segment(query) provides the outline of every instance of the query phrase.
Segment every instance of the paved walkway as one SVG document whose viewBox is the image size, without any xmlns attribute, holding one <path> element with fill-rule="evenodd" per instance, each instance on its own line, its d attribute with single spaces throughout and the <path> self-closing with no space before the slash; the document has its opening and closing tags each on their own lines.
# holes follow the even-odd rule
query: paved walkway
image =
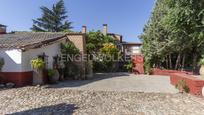
<svg viewBox="0 0 204 115">
<path fill-rule="evenodd" d="M 96 74 L 93 79 L 89 80 L 81 81 L 70 81 L 62 82 L 56 85 L 52 85 L 47 87 L 56 88 L 74 89 L 83 90 L 88 90 L 107 91 L 128 91 L 141 92 L 152 93 L 150 92 L 157 93 L 178 93 L 178 91 L 175 87 L 170 84 L 170 78 L 167 76 L 155 76 L 141 75 L 137 75 L 125 73 L 111 73 L 107 74 Z"/>
</svg>

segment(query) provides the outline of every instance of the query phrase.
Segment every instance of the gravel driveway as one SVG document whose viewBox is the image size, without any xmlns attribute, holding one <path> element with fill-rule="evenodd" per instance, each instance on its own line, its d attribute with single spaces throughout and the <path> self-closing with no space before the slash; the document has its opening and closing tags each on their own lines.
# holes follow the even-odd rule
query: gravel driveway
<svg viewBox="0 0 204 115">
<path fill-rule="evenodd" d="M 43 87 L 27 87 L 23 88 L 13 89 L 8 90 L 0 91 L 0 115 L 8 114 L 15 115 L 72 115 L 70 114 L 79 115 L 124 115 L 128 114 L 141 115 L 170 115 L 168 114 L 175 115 L 203 115 L 204 111 L 204 100 L 200 98 L 193 97 L 188 95 L 176 94 L 147 93 L 127 92 L 103 91 L 86 91 L 63 89 L 57 89 L 53 88 L 48 89 Z"/>
<path fill-rule="evenodd" d="M 171 88 L 168 90 L 172 89 L 171 85 L 167 84 L 164 80 L 168 80 L 168 77 L 161 77 L 155 76 L 151 78 L 147 76 L 121 75 L 116 77 L 115 74 L 109 75 L 104 78 L 101 73 L 98 78 L 93 80 L 83 81 L 79 84 L 71 80 L 72 85 L 64 85 L 69 82 L 61 83 L 57 85 L 37 87 L 28 87 L 12 89 L 4 90 L 0 91 L 0 115 L 8 114 L 15 115 L 72 115 L 70 114 L 79 115 L 127 115 L 125 114 L 143 115 L 203 115 L 204 111 L 204 102 L 203 98 L 199 98 L 195 97 L 185 94 L 181 94 L 168 91 L 168 93 L 164 93 L 162 88 L 158 87 L 166 87 L 163 89 Z M 139 86 L 141 85 L 146 87 L 144 89 L 145 93 L 137 92 L 143 89 Z M 136 83 L 139 88 L 133 88 L 134 81 Z M 149 93 L 156 90 L 163 93 Z M 104 85 L 104 89 L 100 88 L 103 83 Z M 128 82 L 127 83 L 123 81 L 125 78 Z M 156 82 L 156 80 L 162 80 L 161 82 Z M 110 83 L 104 84 L 107 80 Z M 114 91 L 104 91 L 112 89 Z M 98 85 L 94 83 L 99 81 Z M 119 84 L 122 86 L 120 90 Z M 129 83 L 130 88 L 127 87 Z M 99 86 L 95 88 L 92 86 Z M 147 88 L 150 87 L 151 91 Z M 91 90 L 87 89 L 91 88 Z"/>
<path fill-rule="evenodd" d="M 96 74 L 94 78 L 90 80 L 80 81 L 72 81 L 62 82 L 56 85 L 52 85 L 47 87 L 56 88 L 74 89 L 81 90 L 87 90 L 106 91 L 128 91 L 143 92 L 152 93 L 150 92 L 159 93 L 178 93 L 178 91 L 175 87 L 170 84 L 170 78 L 167 76 L 160 76 L 156 75 L 149 77 L 151 76 L 145 75 L 137 75 L 125 73 L 109 73 L 105 74 Z"/>
</svg>

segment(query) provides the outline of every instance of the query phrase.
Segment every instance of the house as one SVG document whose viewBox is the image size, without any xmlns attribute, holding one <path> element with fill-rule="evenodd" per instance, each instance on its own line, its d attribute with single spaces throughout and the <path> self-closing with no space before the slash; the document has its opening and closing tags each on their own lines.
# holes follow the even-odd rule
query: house
<svg viewBox="0 0 204 115">
<path fill-rule="evenodd" d="M 102 32 L 103 34 L 111 37 L 116 41 L 118 49 L 121 51 L 124 56 L 139 55 L 141 54 L 141 49 L 142 43 L 136 43 L 123 41 L 123 36 L 119 34 L 113 33 L 109 33 L 108 30 L 108 26 L 107 24 L 103 24 L 103 28 Z"/>
<path fill-rule="evenodd" d="M 106 35 L 111 37 L 115 40 L 117 47 L 121 52 L 122 50 L 122 44 L 121 44 L 123 41 L 123 36 L 119 34 L 113 33 L 109 33 L 108 30 L 108 25 L 107 24 L 103 24 L 103 28 L 102 31 L 103 35 Z"/>
<path fill-rule="evenodd" d="M 135 55 L 140 55 L 141 53 L 141 49 L 142 43 L 127 42 L 122 42 L 122 48 L 123 52 L 122 50 L 123 54 L 124 55 L 128 56 Z"/>
<path fill-rule="evenodd" d="M 123 39 L 122 35 L 121 35 L 114 33 L 109 33 L 108 30 L 108 25 L 107 24 L 103 24 L 103 28 L 102 33 L 105 35 L 112 37 L 116 42 L 121 43 L 122 41 L 122 37 Z"/>
<path fill-rule="evenodd" d="M 41 55 L 41 56 L 45 56 L 46 67 L 48 68 L 52 68 L 53 62 L 54 61 L 53 57 L 59 55 L 60 53 L 60 45 L 61 43 L 70 42 L 74 43 L 75 46 L 80 50 L 81 54 L 82 54 L 86 53 L 85 46 L 85 34 L 80 32 L 81 33 L 53 33 L 45 32 L 47 33 L 41 32 L 17 32 L 13 33 L 5 34 L 7 32 L 2 32 L 4 33 L 0 35 L 0 58 L 3 58 L 5 63 L 0 74 L 1 74 L 0 79 L 3 82 L 12 82 L 19 86 L 31 85 L 32 81 L 32 70 L 30 62 L 33 58 L 36 58 Z M 83 78 L 85 75 L 85 62 L 81 61 L 80 65 L 83 73 Z"/>
<path fill-rule="evenodd" d="M 0 34 L 5 34 L 6 32 L 6 28 L 7 26 L 0 24 Z"/>
</svg>

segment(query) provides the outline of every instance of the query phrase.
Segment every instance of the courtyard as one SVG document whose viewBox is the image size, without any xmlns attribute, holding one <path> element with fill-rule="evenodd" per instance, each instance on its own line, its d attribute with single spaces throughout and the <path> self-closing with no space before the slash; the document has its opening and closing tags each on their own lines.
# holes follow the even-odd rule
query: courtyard
<svg viewBox="0 0 204 115">
<path fill-rule="evenodd" d="M 169 93 L 173 94 L 178 93 L 178 91 L 175 87 L 170 84 L 170 79 L 168 76 L 152 75 L 151 77 L 147 75 L 137 75 L 126 73 L 98 73 L 94 75 L 94 78 L 88 80 L 84 80 L 78 81 L 74 80 L 63 82 L 58 83 L 60 84 L 54 85 L 49 85 L 44 87 L 51 88 L 59 88 L 68 89 L 83 90 L 102 91 L 129 91 L 138 92 L 153 93 L 151 92 L 158 93 Z"/>
<path fill-rule="evenodd" d="M 188 94 L 180 94 L 174 87 L 169 84 L 169 77 L 165 76 L 156 76 L 140 75 L 136 75 L 125 73 L 113 73 L 109 74 L 96 74 L 94 78 L 90 80 L 80 81 L 67 81 L 59 83 L 59 84 L 43 86 L 32 86 L 12 89 L 8 89 L 0 91 L 0 114 L 23 115 L 54 115 L 85 114 L 89 115 L 104 114 L 125 114 L 154 115 L 172 114 L 179 115 L 177 114 L 194 115 L 202 115 L 204 112 L 204 102 L 202 98 L 195 97 Z"/>
</svg>

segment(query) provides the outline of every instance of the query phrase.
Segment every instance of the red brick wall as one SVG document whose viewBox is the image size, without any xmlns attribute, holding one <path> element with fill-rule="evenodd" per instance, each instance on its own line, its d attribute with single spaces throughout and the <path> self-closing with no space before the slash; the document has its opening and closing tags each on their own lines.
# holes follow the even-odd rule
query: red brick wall
<svg viewBox="0 0 204 115">
<path fill-rule="evenodd" d="M 175 85 L 179 82 L 177 81 L 184 80 L 187 86 L 189 87 L 190 91 L 189 93 L 193 95 L 200 96 L 202 95 L 202 89 L 204 86 L 204 80 L 200 80 L 196 78 L 191 75 L 186 74 L 182 73 L 173 73 L 170 78 L 172 86 L 173 85 Z"/>
<path fill-rule="evenodd" d="M 189 88 L 190 91 L 188 92 L 193 95 L 200 96 L 202 95 L 202 89 L 204 86 L 204 80 L 199 79 L 195 77 L 194 77 L 192 72 L 181 71 L 173 70 L 162 70 L 157 68 L 153 68 L 151 71 L 151 74 L 154 75 L 161 75 L 170 76 L 170 80 L 171 84 L 175 86 L 176 85 L 177 85 L 180 80 L 184 80 L 186 84 Z"/>
<path fill-rule="evenodd" d="M 1 72 L 0 75 L 0 82 L 2 83 L 6 83 L 10 82 L 15 83 L 17 87 L 25 86 L 28 85 L 32 85 L 32 75 L 33 75 L 32 71 L 30 72 Z"/>
<path fill-rule="evenodd" d="M 138 74 L 144 74 L 144 57 L 141 55 L 134 55 L 136 56 L 132 56 L 132 60 L 134 68 L 133 66 L 133 73 Z"/>
<path fill-rule="evenodd" d="M 190 72 L 183 71 L 171 70 L 163 70 L 156 68 L 152 68 L 150 74 L 153 75 L 162 75 L 169 76 L 173 73 L 181 73 L 188 74 L 192 75 L 194 73 Z"/>
</svg>

